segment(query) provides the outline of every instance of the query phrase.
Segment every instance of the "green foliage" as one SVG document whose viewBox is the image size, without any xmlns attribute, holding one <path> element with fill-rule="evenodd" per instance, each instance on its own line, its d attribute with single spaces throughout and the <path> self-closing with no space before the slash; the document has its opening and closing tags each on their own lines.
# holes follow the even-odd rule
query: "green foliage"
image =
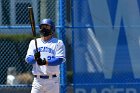
<svg viewBox="0 0 140 93">
<path fill-rule="evenodd" d="M 26 34 L 18 34 L 14 35 L 16 34 L 11 35 L 7 34 L 5 35 L 0 35 L 0 39 L 3 39 L 17 41 L 23 41 L 28 39 L 32 39 L 34 37 L 32 35 Z"/>
</svg>

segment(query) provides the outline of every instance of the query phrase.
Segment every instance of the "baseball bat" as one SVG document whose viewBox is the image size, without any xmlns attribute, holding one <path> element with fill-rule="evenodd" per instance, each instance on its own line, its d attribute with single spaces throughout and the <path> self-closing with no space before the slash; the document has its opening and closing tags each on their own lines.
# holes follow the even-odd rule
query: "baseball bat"
<svg viewBox="0 0 140 93">
<path fill-rule="evenodd" d="M 37 42 L 36 37 L 36 33 L 35 22 L 34 17 L 33 8 L 32 7 L 28 7 L 29 17 L 30 22 L 32 30 L 32 32 L 35 42 L 36 52 L 38 52 Z"/>
</svg>

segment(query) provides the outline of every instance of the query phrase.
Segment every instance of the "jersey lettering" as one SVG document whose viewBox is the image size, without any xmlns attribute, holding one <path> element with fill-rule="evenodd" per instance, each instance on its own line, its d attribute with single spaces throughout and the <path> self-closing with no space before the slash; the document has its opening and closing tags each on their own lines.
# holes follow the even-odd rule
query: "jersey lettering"
<svg viewBox="0 0 140 93">
<path fill-rule="evenodd" d="M 38 47 L 38 51 L 41 52 L 47 52 L 53 54 L 54 54 L 54 50 L 50 48 L 46 47 Z M 35 52 L 37 50 L 34 50 L 34 54 Z"/>
<path fill-rule="evenodd" d="M 48 56 L 47 59 L 50 60 L 55 57 L 53 56 Z"/>
</svg>

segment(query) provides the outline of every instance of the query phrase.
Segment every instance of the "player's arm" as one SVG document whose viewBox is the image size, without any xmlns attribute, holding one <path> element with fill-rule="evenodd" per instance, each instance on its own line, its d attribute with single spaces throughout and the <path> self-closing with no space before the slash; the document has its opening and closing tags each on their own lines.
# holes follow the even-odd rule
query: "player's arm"
<svg viewBox="0 0 140 93">
<path fill-rule="evenodd" d="M 34 40 L 32 40 L 29 45 L 25 59 L 26 62 L 30 64 L 35 64 L 37 62 L 35 60 L 33 51 L 34 47 L 33 44 L 34 46 L 33 41 Z"/>
<path fill-rule="evenodd" d="M 53 58 L 53 59 L 46 61 L 46 65 L 50 66 L 54 66 L 59 65 L 63 62 L 63 58 Z"/>
<path fill-rule="evenodd" d="M 54 66 L 59 65 L 64 62 L 66 61 L 65 56 L 65 47 L 62 41 L 59 41 L 57 47 L 56 46 L 56 51 L 55 58 L 51 58 L 50 60 L 46 61 L 46 65 L 50 66 Z"/>
<path fill-rule="evenodd" d="M 36 62 L 34 56 L 30 55 L 26 57 L 25 60 L 27 63 L 31 64 L 35 64 Z"/>
</svg>

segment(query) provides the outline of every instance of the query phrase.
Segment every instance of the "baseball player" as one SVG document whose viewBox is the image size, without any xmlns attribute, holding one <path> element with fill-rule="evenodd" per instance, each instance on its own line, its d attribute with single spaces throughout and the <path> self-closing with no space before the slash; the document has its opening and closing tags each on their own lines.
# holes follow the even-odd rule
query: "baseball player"
<svg viewBox="0 0 140 93">
<path fill-rule="evenodd" d="M 34 40 L 31 40 L 29 45 L 25 59 L 26 62 L 33 65 L 32 74 L 33 72 L 34 78 L 32 86 L 31 93 L 58 93 L 60 92 L 59 85 L 59 76 L 60 72 L 59 69 L 59 65 L 64 62 L 65 62 L 65 47 L 62 40 L 60 40 L 54 37 L 55 26 L 51 19 L 43 19 L 39 27 L 40 27 L 40 33 L 41 37 L 36 39 L 37 41 L 37 46 L 38 52 L 36 51 L 35 42 Z"/>
</svg>

